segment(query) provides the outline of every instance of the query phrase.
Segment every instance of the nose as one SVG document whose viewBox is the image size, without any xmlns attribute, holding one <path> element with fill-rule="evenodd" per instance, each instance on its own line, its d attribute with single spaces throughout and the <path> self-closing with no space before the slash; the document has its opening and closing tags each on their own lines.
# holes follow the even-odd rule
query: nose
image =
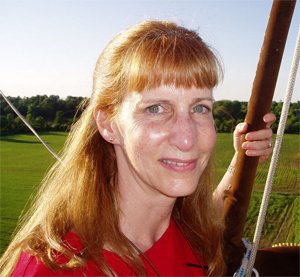
<svg viewBox="0 0 300 277">
<path fill-rule="evenodd" d="M 181 151 L 184 152 L 191 150 L 194 146 L 196 142 L 197 136 L 196 124 L 195 123 L 190 116 L 184 115 L 186 116 L 178 116 L 174 121 L 172 125 L 172 129 L 170 133 L 169 141 L 172 146 L 174 146 Z"/>
</svg>

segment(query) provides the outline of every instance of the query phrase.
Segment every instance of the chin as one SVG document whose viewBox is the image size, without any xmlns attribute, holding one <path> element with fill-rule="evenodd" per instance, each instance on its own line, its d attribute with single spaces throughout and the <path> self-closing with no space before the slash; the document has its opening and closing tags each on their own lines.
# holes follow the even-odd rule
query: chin
<svg viewBox="0 0 300 277">
<path fill-rule="evenodd" d="M 168 190 L 168 195 L 171 197 L 177 198 L 180 197 L 185 197 L 190 195 L 194 193 L 196 189 L 197 186 L 188 186 L 185 184 L 186 185 L 182 185 L 174 187 L 169 192 Z"/>
</svg>

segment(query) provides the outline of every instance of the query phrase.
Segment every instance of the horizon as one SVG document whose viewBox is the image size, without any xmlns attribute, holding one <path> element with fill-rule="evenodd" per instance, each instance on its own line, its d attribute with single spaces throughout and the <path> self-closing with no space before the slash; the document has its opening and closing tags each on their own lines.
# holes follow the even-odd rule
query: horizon
<svg viewBox="0 0 300 277">
<path fill-rule="evenodd" d="M 17 98 L 19 97 L 23 99 L 24 98 L 28 98 L 40 96 L 48 96 L 46 97 L 54 96 L 58 96 L 59 98 L 60 99 L 65 101 L 67 97 L 73 97 L 80 98 L 78 97 L 88 98 L 91 96 L 87 95 L 89 96 L 71 95 L 61 95 L 63 96 L 56 94 L 45 94 L 27 95 L 7 95 L 4 93 L 3 93 L 5 97 L 11 98 L 9 97 Z M 214 102 L 223 101 L 230 101 L 245 102 L 249 102 L 248 100 L 244 100 L 228 99 L 215 99 Z M 294 102 L 293 100 L 289 103 L 293 104 L 299 102 L 300 102 L 300 99 L 296 99 Z M 279 103 L 283 102 L 283 100 L 279 100 L 273 99 L 272 102 L 276 102 Z M 2 98 L 5 100 L 3 96 Z"/>
</svg>

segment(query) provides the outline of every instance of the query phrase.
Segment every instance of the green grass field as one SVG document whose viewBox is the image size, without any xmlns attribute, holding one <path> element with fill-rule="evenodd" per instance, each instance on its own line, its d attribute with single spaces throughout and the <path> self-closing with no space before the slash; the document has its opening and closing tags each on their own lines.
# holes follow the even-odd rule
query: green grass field
<svg viewBox="0 0 300 277">
<path fill-rule="evenodd" d="M 54 161 L 54 159 L 32 134 L 26 135 L 18 135 L 1 137 L 0 151 L 1 157 L 0 163 L 1 177 L 0 211 L 1 215 L 0 226 L 0 253 L 2 253 L 8 244 L 12 233 L 15 228 L 20 215 L 30 200 L 30 196 L 34 194 L 45 172 Z M 300 135 L 285 135 L 278 167 L 274 184 L 274 190 L 271 198 L 266 221 L 261 242 L 261 246 L 269 246 L 274 243 L 285 242 L 293 242 L 300 243 L 300 200 L 299 196 L 300 192 L 299 173 L 300 149 Z M 251 240 L 253 236 L 264 184 L 267 175 L 268 163 L 265 163 L 258 168 L 256 183 L 254 187 L 254 191 L 249 210 L 247 222 L 245 228 L 245 237 Z M 233 154 L 232 143 L 232 136 L 229 134 L 219 134 L 216 150 L 216 179 L 219 180 L 226 170 Z M 58 152 L 62 147 L 67 134 L 59 132 L 41 134 L 47 143 Z"/>
</svg>

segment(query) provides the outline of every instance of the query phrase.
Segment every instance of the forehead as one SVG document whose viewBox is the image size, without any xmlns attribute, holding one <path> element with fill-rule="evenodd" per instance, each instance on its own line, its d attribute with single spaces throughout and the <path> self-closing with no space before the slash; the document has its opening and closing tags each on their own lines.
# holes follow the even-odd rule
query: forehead
<svg viewBox="0 0 300 277">
<path fill-rule="evenodd" d="M 189 88 L 177 87 L 169 85 L 163 85 L 165 86 L 160 86 L 156 88 L 150 89 L 146 89 L 141 92 L 130 92 L 125 95 L 123 101 L 128 103 L 137 104 L 141 102 L 145 102 L 159 100 L 174 102 L 186 102 L 193 101 L 199 99 L 204 99 L 209 101 L 213 101 L 212 89 L 206 88 L 199 88 L 193 87 Z"/>
</svg>

